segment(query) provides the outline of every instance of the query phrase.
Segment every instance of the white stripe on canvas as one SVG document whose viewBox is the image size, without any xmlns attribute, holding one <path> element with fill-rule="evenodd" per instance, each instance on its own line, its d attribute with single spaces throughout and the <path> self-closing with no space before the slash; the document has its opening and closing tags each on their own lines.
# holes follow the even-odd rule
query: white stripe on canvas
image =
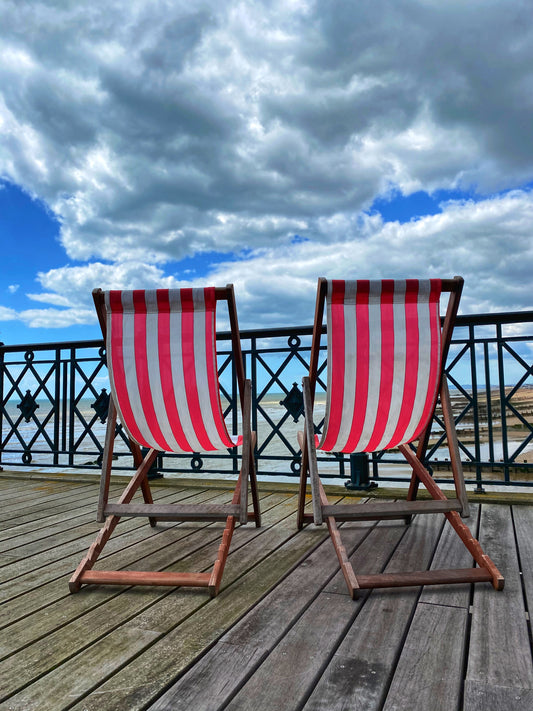
<svg viewBox="0 0 533 711">
<path fill-rule="evenodd" d="M 135 422 L 141 434 L 148 444 L 153 447 L 159 448 L 145 418 L 138 383 L 136 368 L 134 326 L 134 318 L 133 295 L 132 291 L 126 291 L 121 294 L 123 309 L 123 332 L 122 347 L 126 387 Z"/>
<path fill-rule="evenodd" d="M 356 451 L 363 451 L 366 447 L 372 436 L 374 429 L 378 410 L 381 378 L 381 282 L 372 280 L 370 284 L 369 291 L 369 363 L 368 394 L 365 418 L 362 432 Z"/>
<path fill-rule="evenodd" d="M 424 409 L 428 390 L 431 362 L 431 324 L 430 317 L 431 309 L 435 309 L 437 305 L 429 303 L 431 284 L 429 280 L 420 281 L 419 288 L 418 311 L 419 335 L 419 361 L 417 377 L 416 394 L 411 417 L 403 439 L 404 443 L 410 441 L 419 425 Z"/>
<path fill-rule="evenodd" d="M 390 408 L 386 426 L 382 437 L 375 450 L 378 451 L 388 444 L 396 429 L 402 405 L 405 386 L 406 348 L 406 329 L 405 306 L 406 280 L 397 280 L 394 284 L 393 311 L 394 335 L 394 364 Z"/>
</svg>

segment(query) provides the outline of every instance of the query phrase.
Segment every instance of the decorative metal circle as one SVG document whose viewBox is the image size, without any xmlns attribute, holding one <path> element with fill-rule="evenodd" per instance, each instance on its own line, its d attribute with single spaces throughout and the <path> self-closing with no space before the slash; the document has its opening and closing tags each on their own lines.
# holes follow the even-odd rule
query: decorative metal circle
<svg viewBox="0 0 533 711">
<path fill-rule="evenodd" d="M 35 355 L 33 351 L 28 350 L 28 351 L 25 352 L 24 357 L 25 361 L 29 363 L 33 362 Z"/>
<path fill-rule="evenodd" d="M 28 464 L 30 464 L 32 460 L 32 456 L 30 452 L 28 451 L 27 451 L 23 453 L 22 458 L 23 463 Z"/>
<path fill-rule="evenodd" d="M 202 458 L 198 455 L 194 455 L 191 460 L 191 468 L 195 471 L 201 470 L 203 466 L 203 462 Z"/>
<path fill-rule="evenodd" d="M 297 336 L 293 335 L 295 336 L 290 336 L 288 339 L 288 344 L 291 349 L 298 349 L 301 344 L 301 339 Z"/>
<path fill-rule="evenodd" d="M 297 458 L 298 459 L 293 459 L 290 465 L 292 472 L 296 474 L 299 474 L 301 469 L 301 459 Z"/>
<path fill-rule="evenodd" d="M 106 351 L 105 346 L 101 346 L 98 352 L 99 356 L 102 360 L 105 360 L 106 358 Z"/>
</svg>

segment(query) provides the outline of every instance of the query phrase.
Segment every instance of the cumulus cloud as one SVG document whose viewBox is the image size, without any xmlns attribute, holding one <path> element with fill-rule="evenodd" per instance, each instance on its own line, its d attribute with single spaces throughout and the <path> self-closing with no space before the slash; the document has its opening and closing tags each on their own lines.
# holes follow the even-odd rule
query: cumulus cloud
<svg viewBox="0 0 533 711">
<path fill-rule="evenodd" d="M 503 196 L 478 202 L 450 202 L 444 205 L 442 213 L 417 219 L 407 223 L 392 222 L 384 223 L 379 215 L 355 216 L 348 212 L 316 220 L 313 229 L 325 239 L 299 241 L 281 246 L 276 244 L 251 251 L 242 259 L 215 264 L 202 279 L 194 279 L 194 285 L 235 283 L 241 327 L 301 325 L 312 322 L 317 277 L 355 278 L 451 277 L 457 274 L 466 278 L 462 304 L 462 313 L 521 310 L 531 306 L 530 280 L 533 269 L 533 242 L 530 237 L 533 220 L 533 192 L 513 191 Z M 93 322 L 90 293 L 93 288 L 173 288 L 193 285 L 178 274 L 165 274 L 162 267 L 132 261 L 119 264 L 95 263 L 80 267 L 63 267 L 38 275 L 44 293 L 30 295 L 31 299 L 65 309 L 38 309 L 21 313 L 22 319 L 33 326 L 40 322 L 39 313 L 49 326 L 82 323 L 84 317 Z"/>
<path fill-rule="evenodd" d="M 465 294 L 466 304 L 477 309 L 524 307 L 523 281 L 530 266 L 531 195 L 527 191 L 491 198 L 492 194 L 524 185 L 533 177 L 533 71 L 533 27 L 528 4 L 522 1 L 376 0 L 353 3 L 342 0 L 200 0 L 110 0 L 106 3 L 4 0 L 0 8 L 0 174 L 45 201 L 60 221 L 60 240 L 69 259 L 89 262 L 86 266 L 55 269 L 38 277 L 44 291 L 30 297 L 55 308 L 27 312 L 26 321 L 34 325 L 43 310 L 49 323 L 69 313 L 75 323 L 84 318 L 93 286 L 168 286 L 182 284 L 182 275 L 172 275 L 172 262 L 210 250 L 228 254 L 228 260 L 208 276 L 240 282 L 249 304 L 247 322 L 252 323 L 255 306 L 273 306 L 272 294 L 287 290 L 294 320 L 309 322 L 307 292 L 319 273 L 375 276 L 467 272 L 478 284 Z M 404 225 L 381 223 L 379 217 L 365 214 L 378 195 L 454 188 L 475 191 L 481 202 L 447 205 L 442 214 Z M 295 234 L 309 241 L 295 244 Z"/>
</svg>

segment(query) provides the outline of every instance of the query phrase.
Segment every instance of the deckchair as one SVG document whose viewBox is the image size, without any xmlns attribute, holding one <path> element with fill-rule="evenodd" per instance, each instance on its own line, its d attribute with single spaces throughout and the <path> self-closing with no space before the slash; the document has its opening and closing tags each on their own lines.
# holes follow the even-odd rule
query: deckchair
<svg viewBox="0 0 533 711">
<path fill-rule="evenodd" d="M 253 452 L 255 437 L 250 425 L 251 401 L 251 381 L 245 380 L 233 286 L 221 288 L 115 291 L 94 290 L 93 296 L 105 343 L 111 387 L 98 507 L 97 520 L 105 524 L 69 582 L 70 592 L 77 592 L 82 584 L 149 585 L 207 587 L 212 597 L 218 592 L 236 520 L 243 524 L 253 519 L 257 527 L 261 524 Z M 218 554 L 211 572 L 190 573 L 113 570 L 93 570 L 93 566 L 122 516 L 146 516 L 153 527 L 158 520 L 226 522 Z M 160 452 L 193 452 L 226 450 L 242 445 L 241 469 L 231 504 L 154 504 L 147 475 Z M 242 414 L 242 436 L 229 435 L 224 421 L 217 374 L 215 317 L 217 301 L 226 301 L 229 313 L 232 348 Z M 108 499 L 117 414 L 128 437 L 136 471 L 117 503 L 109 503 Z M 145 503 L 130 503 L 140 486 Z M 248 483 L 252 493 L 253 513 L 248 511 Z"/>
<path fill-rule="evenodd" d="M 349 281 L 319 279 L 317 295 L 309 374 L 303 381 L 305 431 L 298 436 L 302 453 L 298 513 L 298 528 L 311 521 L 318 525 L 326 522 L 350 595 L 355 598 L 359 589 L 419 585 L 490 581 L 496 589 L 503 589 L 504 579 L 461 518 L 468 517 L 469 509 L 449 393 L 444 368 L 463 284 L 461 276 L 450 279 L 413 280 Z M 478 567 L 356 576 L 342 543 L 337 521 L 404 519 L 408 524 L 414 514 L 443 513 L 472 555 Z M 330 505 L 318 474 L 317 452 L 354 453 L 383 451 L 395 448 L 400 451 L 413 470 L 406 500 L 401 502 Z M 441 403 L 455 487 L 455 497 L 448 499 L 423 464 L 428 444 L 438 394 Z M 327 388 L 324 427 L 320 438 L 314 433 L 313 410 L 317 379 L 321 330 L 325 303 L 327 310 Z M 311 481 L 313 513 L 304 512 L 308 475 Z M 442 292 L 449 292 L 448 304 L 442 326 L 440 316 L 440 298 Z M 419 484 L 424 484 L 432 500 L 416 500 Z"/>
</svg>

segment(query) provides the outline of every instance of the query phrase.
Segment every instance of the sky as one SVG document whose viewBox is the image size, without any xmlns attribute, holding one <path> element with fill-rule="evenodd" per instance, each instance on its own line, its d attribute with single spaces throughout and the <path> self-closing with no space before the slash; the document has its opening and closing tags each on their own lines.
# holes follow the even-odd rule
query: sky
<svg viewBox="0 0 533 711">
<path fill-rule="evenodd" d="M 91 300 L 92 288 L 159 288 L 234 283 L 241 328 L 305 325 L 312 323 L 317 278 L 465 277 L 461 314 L 533 309 L 533 26 L 530 0 L 197 0 L 1 0 L 0 9 L 0 341 L 10 344 L 96 338 L 99 331 Z"/>
</svg>

